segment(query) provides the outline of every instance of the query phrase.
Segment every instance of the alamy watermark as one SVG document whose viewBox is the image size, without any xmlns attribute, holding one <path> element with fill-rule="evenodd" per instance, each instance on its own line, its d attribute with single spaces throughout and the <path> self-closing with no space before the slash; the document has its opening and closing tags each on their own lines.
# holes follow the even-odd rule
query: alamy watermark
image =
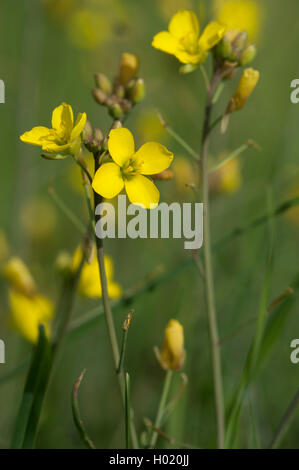
<svg viewBox="0 0 299 470">
<path fill-rule="evenodd" d="M 0 341 L 0 364 L 4 364 L 5 362 L 5 344 L 3 340 L 1 338 Z"/>
<path fill-rule="evenodd" d="M 290 344 L 291 349 L 293 349 L 290 356 L 290 359 L 293 364 L 298 364 L 299 362 L 299 339 L 293 339 Z"/>
<path fill-rule="evenodd" d="M 161 203 L 148 210 L 140 205 L 130 204 L 127 207 L 125 195 L 119 195 L 118 200 L 117 215 L 114 205 L 108 202 L 102 202 L 96 207 L 95 212 L 100 218 L 96 224 L 95 230 L 97 237 L 102 239 L 109 238 L 132 238 L 130 239 L 143 238 L 184 239 L 184 248 L 195 250 L 201 248 L 203 241 L 203 203 L 182 203 L 174 202 L 170 204 L 165 203 Z"/>
</svg>

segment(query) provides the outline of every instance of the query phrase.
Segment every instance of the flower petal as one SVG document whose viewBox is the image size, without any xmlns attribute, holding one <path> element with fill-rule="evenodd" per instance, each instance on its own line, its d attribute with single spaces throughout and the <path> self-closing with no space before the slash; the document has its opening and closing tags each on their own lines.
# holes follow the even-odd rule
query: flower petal
<svg viewBox="0 0 299 470">
<path fill-rule="evenodd" d="M 197 17 L 195 13 L 191 11 L 187 10 L 179 10 L 172 18 L 169 24 L 169 32 L 174 36 L 179 39 L 185 37 L 186 35 L 190 35 L 194 36 L 194 38 L 198 37 L 199 33 L 199 26 Z"/>
<path fill-rule="evenodd" d="M 53 154 L 57 154 L 65 152 L 66 150 L 70 148 L 71 143 L 60 145 L 56 143 L 51 140 L 46 140 L 45 138 L 42 143 L 42 150 L 45 152 Z"/>
<path fill-rule="evenodd" d="M 205 51 L 209 50 L 215 46 L 222 38 L 226 30 L 225 26 L 216 21 L 212 21 L 214 22 L 209 23 L 204 30 L 199 40 L 199 45 L 202 50 Z"/>
<path fill-rule="evenodd" d="M 125 188 L 129 199 L 131 203 L 138 205 L 144 206 L 146 208 L 154 208 L 158 204 L 160 195 L 158 190 L 152 181 L 144 176 L 140 175 L 136 175 L 125 181 Z"/>
<path fill-rule="evenodd" d="M 20 140 L 23 142 L 34 145 L 41 146 L 42 144 L 42 139 L 48 137 L 50 133 L 50 129 L 46 128 L 47 127 L 38 126 L 20 136 Z"/>
<path fill-rule="evenodd" d="M 120 128 L 118 129 L 112 129 L 109 134 L 108 145 L 108 149 L 110 154 L 112 158 L 119 166 L 123 166 L 124 164 L 134 153 L 135 148 L 133 135 L 128 129 L 124 128 Z"/>
<path fill-rule="evenodd" d="M 84 128 L 86 123 L 87 117 L 86 113 L 79 113 L 74 127 L 71 133 L 71 141 L 75 140 L 82 132 Z"/>
<path fill-rule="evenodd" d="M 66 103 L 62 103 L 61 105 L 54 109 L 54 110 L 52 114 L 52 127 L 60 133 L 64 133 L 66 131 L 70 134 L 72 130 L 73 126 L 73 114 L 72 107 Z"/>
<path fill-rule="evenodd" d="M 179 43 L 178 39 L 167 31 L 162 31 L 154 36 L 152 43 L 152 46 L 157 49 L 170 54 L 175 54 L 176 51 L 178 47 Z"/>
<path fill-rule="evenodd" d="M 191 64 L 195 65 L 203 62 L 203 52 L 200 51 L 199 53 L 195 54 L 191 54 L 184 50 L 177 50 L 177 52 L 175 54 L 176 57 L 181 63 L 186 64 Z"/>
<path fill-rule="evenodd" d="M 124 186 L 124 182 L 122 176 L 120 168 L 117 164 L 113 163 L 105 163 L 99 168 L 95 174 L 92 185 L 93 189 L 99 194 L 105 198 L 110 199 L 114 197 L 122 190 Z"/>
<path fill-rule="evenodd" d="M 137 163 L 141 164 L 141 173 L 145 175 L 157 174 L 169 167 L 173 159 L 173 154 L 164 146 L 158 143 L 154 142 L 148 142 L 141 146 L 139 150 L 134 154 L 133 158 Z"/>
</svg>

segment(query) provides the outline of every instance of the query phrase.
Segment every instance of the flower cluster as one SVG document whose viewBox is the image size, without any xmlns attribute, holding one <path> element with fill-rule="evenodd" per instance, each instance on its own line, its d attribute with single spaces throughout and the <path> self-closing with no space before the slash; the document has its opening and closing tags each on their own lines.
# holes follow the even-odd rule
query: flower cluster
<svg viewBox="0 0 299 470">
<path fill-rule="evenodd" d="M 137 77 L 139 66 L 138 58 L 133 54 L 127 53 L 123 53 L 121 58 L 118 75 L 113 86 L 111 82 L 103 73 L 99 73 L 95 74 L 95 79 L 96 87 L 93 91 L 93 96 L 97 103 L 108 108 L 109 114 L 115 119 L 121 119 L 131 110 L 133 106 L 140 102 L 144 98 L 145 92 L 144 79 Z"/>
</svg>

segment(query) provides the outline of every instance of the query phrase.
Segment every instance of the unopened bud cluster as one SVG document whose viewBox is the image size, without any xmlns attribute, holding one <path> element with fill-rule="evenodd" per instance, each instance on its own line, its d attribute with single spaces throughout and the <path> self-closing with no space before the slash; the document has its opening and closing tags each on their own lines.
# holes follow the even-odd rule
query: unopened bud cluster
<svg viewBox="0 0 299 470">
<path fill-rule="evenodd" d="M 228 65 L 243 66 L 247 65 L 252 62 L 256 55 L 256 47 L 252 44 L 248 44 L 248 35 L 247 31 L 238 31 L 230 30 L 226 32 L 226 33 L 218 44 L 215 49 L 215 55 L 217 60 L 220 61 L 228 62 L 227 66 Z"/>
<path fill-rule="evenodd" d="M 144 98 L 145 92 L 144 80 L 137 77 L 139 65 L 137 57 L 133 54 L 123 53 L 120 61 L 119 72 L 114 84 L 102 73 L 95 74 L 95 81 L 96 87 L 93 91 L 93 96 L 97 103 L 107 107 L 110 115 L 115 119 L 121 120 L 132 108 Z"/>
</svg>

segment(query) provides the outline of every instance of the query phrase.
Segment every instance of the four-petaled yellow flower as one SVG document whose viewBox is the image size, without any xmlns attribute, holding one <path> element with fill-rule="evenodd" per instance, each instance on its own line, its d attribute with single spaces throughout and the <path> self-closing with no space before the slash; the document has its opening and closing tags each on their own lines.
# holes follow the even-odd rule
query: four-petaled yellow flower
<svg viewBox="0 0 299 470">
<path fill-rule="evenodd" d="M 173 55 L 181 62 L 185 64 L 201 64 L 206 60 L 209 50 L 213 48 L 222 38 L 225 32 L 225 27 L 221 24 L 215 21 L 209 23 L 200 37 L 199 23 L 195 13 L 188 10 L 180 10 L 171 19 L 168 27 L 168 31 L 163 31 L 157 34 L 153 39 L 152 46 L 162 51 Z"/>
<path fill-rule="evenodd" d="M 160 195 L 158 190 L 152 181 L 143 175 L 153 175 L 161 172 L 169 167 L 173 159 L 173 154 L 162 145 L 155 142 L 148 142 L 141 146 L 139 150 L 135 152 L 134 138 L 130 131 L 124 128 L 110 130 L 108 142 L 108 149 L 113 162 L 104 163 L 96 172 L 92 185 L 94 190 L 104 198 L 111 199 L 121 192 L 124 187 L 131 203 L 149 208 L 153 208 L 158 204 Z"/>
<path fill-rule="evenodd" d="M 64 158 L 71 154 L 74 155 L 80 150 L 81 142 L 81 138 L 80 136 L 85 126 L 86 120 L 86 113 L 79 113 L 74 126 L 73 110 L 71 106 L 65 103 L 63 103 L 53 110 L 52 117 L 52 130 L 42 126 L 35 127 L 30 131 L 23 134 L 20 138 L 23 142 L 41 147 L 43 151 L 49 154 L 59 154 L 63 158 Z"/>
<path fill-rule="evenodd" d="M 96 253 L 95 243 L 92 248 L 91 259 L 90 264 L 86 262 L 83 267 L 80 278 L 78 288 L 80 294 L 86 297 L 93 298 L 102 298 L 102 293 L 99 269 Z M 113 280 L 114 270 L 113 262 L 110 256 L 105 255 L 104 261 L 108 287 L 108 294 L 111 299 L 116 299 L 121 297 L 122 293 L 122 289 L 120 285 Z M 82 248 L 80 245 L 76 250 L 73 256 L 72 269 L 76 270 L 81 262 L 82 256 Z"/>
</svg>

